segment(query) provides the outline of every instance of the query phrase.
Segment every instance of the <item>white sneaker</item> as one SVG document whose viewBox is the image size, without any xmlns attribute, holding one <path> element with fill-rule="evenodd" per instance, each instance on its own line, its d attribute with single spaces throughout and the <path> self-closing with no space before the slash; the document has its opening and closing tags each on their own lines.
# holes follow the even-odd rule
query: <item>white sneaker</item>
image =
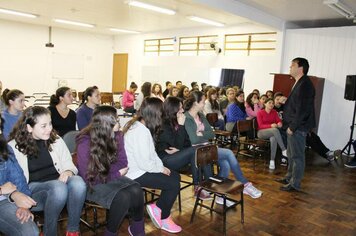
<svg viewBox="0 0 356 236">
<path fill-rule="evenodd" d="M 216 201 L 215 202 L 220 205 L 223 205 L 223 201 L 224 201 L 222 197 L 216 197 Z M 229 207 L 235 204 L 236 203 L 227 199 L 226 200 L 226 206 Z"/>
<path fill-rule="evenodd" d="M 287 157 L 287 150 L 283 150 L 285 151 L 282 151 L 282 155 L 286 157 Z"/>
<path fill-rule="evenodd" d="M 275 161 L 274 160 L 270 160 L 269 169 L 274 170 L 275 168 Z"/>
<path fill-rule="evenodd" d="M 244 187 L 243 193 L 250 196 L 250 197 L 254 198 L 258 198 L 262 196 L 262 191 L 259 190 L 253 186 L 251 182 L 249 182 L 245 184 Z"/>
</svg>

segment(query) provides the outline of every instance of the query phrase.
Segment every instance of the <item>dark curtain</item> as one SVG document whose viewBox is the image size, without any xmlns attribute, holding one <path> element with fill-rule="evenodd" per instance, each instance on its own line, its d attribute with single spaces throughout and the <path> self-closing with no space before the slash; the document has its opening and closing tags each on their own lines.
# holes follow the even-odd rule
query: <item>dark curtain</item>
<svg viewBox="0 0 356 236">
<path fill-rule="evenodd" d="M 244 70 L 236 69 L 222 69 L 221 76 L 219 84 L 219 87 L 230 86 L 238 86 L 242 89 L 243 81 Z"/>
</svg>

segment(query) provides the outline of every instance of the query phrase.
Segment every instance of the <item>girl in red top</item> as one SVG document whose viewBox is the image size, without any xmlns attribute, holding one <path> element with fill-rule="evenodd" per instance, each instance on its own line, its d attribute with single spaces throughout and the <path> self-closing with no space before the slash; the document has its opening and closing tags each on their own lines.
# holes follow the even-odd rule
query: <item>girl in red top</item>
<svg viewBox="0 0 356 236">
<path fill-rule="evenodd" d="M 272 98 L 268 98 L 265 102 L 265 109 L 259 111 L 257 114 L 258 131 L 257 134 L 258 138 L 263 139 L 269 139 L 271 148 L 271 158 L 270 162 L 269 169 L 275 169 L 275 157 L 277 149 L 277 142 L 281 149 L 283 156 L 287 156 L 287 152 L 281 136 L 280 132 L 278 128 L 282 128 L 282 122 L 277 113 L 273 108 L 274 106 L 274 102 Z"/>
</svg>

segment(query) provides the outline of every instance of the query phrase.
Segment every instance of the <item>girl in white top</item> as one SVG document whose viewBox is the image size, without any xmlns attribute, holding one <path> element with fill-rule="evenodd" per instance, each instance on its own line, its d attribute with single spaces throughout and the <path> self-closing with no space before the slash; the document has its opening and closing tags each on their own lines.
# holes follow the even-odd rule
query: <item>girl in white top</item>
<svg viewBox="0 0 356 236">
<path fill-rule="evenodd" d="M 181 231 L 181 227 L 174 223 L 170 214 L 171 209 L 180 190 L 180 177 L 178 173 L 165 167 L 155 151 L 155 144 L 160 128 L 162 122 L 163 104 L 160 99 L 154 97 L 150 97 L 144 99 L 139 110 L 137 111 L 136 116 L 132 120 L 128 122 L 124 128 L 124 134 L 125 148 L 127 156 L 129 169 L 126 176 L 136 181 L 143 187 L 153 188 L 162 190 L 158 202 L 146 206 L 148 212 L 155 226 L 171 233 L 177 233 Z"/>
</svg>

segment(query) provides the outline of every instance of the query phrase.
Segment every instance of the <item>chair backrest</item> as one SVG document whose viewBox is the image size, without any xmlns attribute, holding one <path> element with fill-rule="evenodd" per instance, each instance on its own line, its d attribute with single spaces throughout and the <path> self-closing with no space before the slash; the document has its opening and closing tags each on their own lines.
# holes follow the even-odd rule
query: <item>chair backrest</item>
<svg viewBox="0 0 356 236">
<path fill-rule="evenodd" d="M 79 131 L 75 130 L 77 131 L 70 131 L 65 134 L 62 138 L 63 140 L 66 144 L 70 152 L 70 153 L 74 153 L 76 148 L 76 137 L 79 133 Z"/>
<path fill-rule="evenodd" d="M 202 168 L 208 165 L 216 163 L 218 160 L 218 149 L 216 145 L 212 144 L 210 145 L 205 145 L 197 148 L 196 150 L 195 161 L 197 168 Z"/>
<path fill-rule="evenodd" d="M 206 117 L 209 123 L 213 128 L 214 126 L 214 125 L 218 120 L 218 114 L 216 113 L 208 113 L 207 112 Z"/>
<path fill-rule="evenodd" d="M 101 92 L 101 104 L 107 104 L 112 105 L 114 100 L 113 97 L 113 93 L 107 92 Z"/>
<path fill-rule="evenodd" d="M 239 120 L 241 121 L 237 121 L 237 130 L 239 135 L 244 132 L 249 132 L 247 131 L 253 130 L 253 121 L 251 120 Z"/>
</svg>

